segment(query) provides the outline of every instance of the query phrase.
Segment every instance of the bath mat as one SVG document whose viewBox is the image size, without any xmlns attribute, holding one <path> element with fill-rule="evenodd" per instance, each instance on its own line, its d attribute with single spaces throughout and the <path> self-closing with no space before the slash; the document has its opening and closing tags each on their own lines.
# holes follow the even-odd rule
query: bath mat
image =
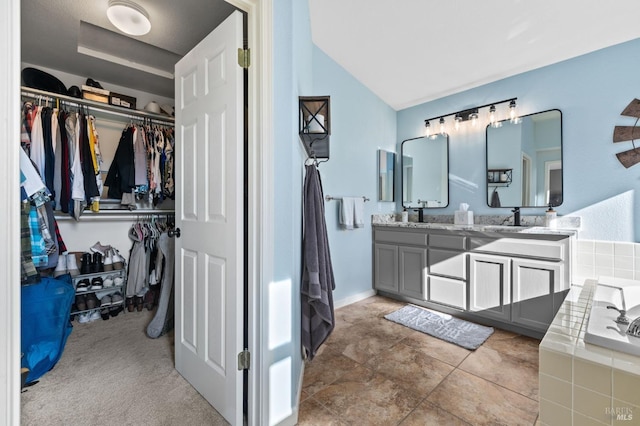
<svg viewBox="0 0 640 426">
<path fill-rule="evenodd" d="M 455 344 L 467 349 L 474 350 L 484 343 L 484 341 L 494 332 L 493 328 L 480 325 L 456 318 L 444 313 L 430 310 L 411 305 L 407 305 L 400 309 L 385 316 L 386 319 L 438 338 Z"/>
</svg>

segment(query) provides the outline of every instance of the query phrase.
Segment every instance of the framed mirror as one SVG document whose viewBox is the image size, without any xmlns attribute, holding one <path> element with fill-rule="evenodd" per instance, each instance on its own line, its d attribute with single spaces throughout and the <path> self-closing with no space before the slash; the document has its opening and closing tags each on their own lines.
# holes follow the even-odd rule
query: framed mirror
<svg viewBox="0 0 640 426">
<path fill-rule="evenodd" d="M 378 150 L 378 201 L 384 201 L 391 202 L 395 201 L 394 191 L 395 183 L 394 177 L 395 175 L 395 165 L 396 157 L 395 153 L 382 150 Z"/>
<path fill-rule="evenodd" d="M 401 147 L 402 206 L 406 208 L 443 208 L 449 204 L 449 185 L 448 172 L 449 168 L 448 153 L 448 134 L 438 134 L 434 136 L 413 138 L 403 141 Z"/>
<path fill-rule="evenodd" d="M 508 120 L 500 121 L 494 126 L 489 125 L 486 129 L 487 169 L 487 204 L 491 207 L 536 207 L 557 206 L 563 203 L 562 140 L 562 115 L 560 110 L 555 109 L 520 117 L 515 123 Z"/>
</svg>

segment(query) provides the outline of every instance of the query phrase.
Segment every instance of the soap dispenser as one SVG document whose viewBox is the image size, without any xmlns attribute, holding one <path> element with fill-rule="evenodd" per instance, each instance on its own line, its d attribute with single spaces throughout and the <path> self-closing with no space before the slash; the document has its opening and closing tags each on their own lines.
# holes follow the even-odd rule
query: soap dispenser
<svg viewBox="0 0 640 426">
<path fill-rule="evenodd" d="M 557 214 L 555 210 L 553 208 L 551 204 L 550 203 L 548 209 L 545 213 L 545 226 L 549 228 L 555 228 L 556 226 L 556 222 Z"/>
<path fill-rule="evenodd" d="M 401 219 L 402 223 L 407 223 L 408 221 L 408 212 L 406 208 L 404 208 L 401 214 Z"/>
</svg>

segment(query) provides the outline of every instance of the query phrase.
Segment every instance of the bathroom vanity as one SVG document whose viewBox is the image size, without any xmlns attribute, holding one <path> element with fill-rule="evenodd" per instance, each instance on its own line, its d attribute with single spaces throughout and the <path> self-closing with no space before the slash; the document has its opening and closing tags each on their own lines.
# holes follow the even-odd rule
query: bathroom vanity
<svg viewBox="0 0 640 426">
<path fill-rule="evenodd" d="M 380 294 L 444 312 L 481 323 L 493 325 L 538 338 L 542 337 L 551 323 L 570 287 L 570 262 L 573 231 L 552 230 L 547 228 L 486 225 L 470 225 L 466 226 L 432 223 L 373 223 L 373 286 Z"/>
</svg>

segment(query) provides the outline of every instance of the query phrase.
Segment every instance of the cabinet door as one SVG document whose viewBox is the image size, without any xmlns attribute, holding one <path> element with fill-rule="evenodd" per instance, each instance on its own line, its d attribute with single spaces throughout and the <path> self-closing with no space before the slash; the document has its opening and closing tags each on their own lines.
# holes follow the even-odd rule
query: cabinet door
<svg viewBox="0 0 640 426">
<path fill-rule="evenodd" d="M 398 246 L 394 245 L 382 244 L 376 243 L 374 246 L 374 287 L 377 289 L 387 291 L 398 292 Z"/>
<path fill-rule="evenodd" d="M 449 250 L 429 248 L 428 258 L 429 262 L 429 274 L 434 274 L 457 278 L 465 280 L 467 278 L 466 269 L 466 255 L 464 252 Z"/>
<path fill-rule="evenodd" d="M 510 258 L 490 255 L 472 254 L 470 255 L 469 310 L 476 314 L 500 320 L 506 321 L 510 321 L 510 305 L 511 301 L 510 286 Z"/>
<path fill-rule="evenodd" d="M 417 298 L 421 300 L 425 300 L 425 290 L 427 262 L 427 250 L 423 248 L 407 247 L 398 247 L 399 261 L 399 290 L 401 294 L 411 297 Z"/>
<path fill-rule="evenodd" d="M 554 306 L 554 292 L 561 291 L 563 286 L 560 281 L 564 275 L 564 263 L 521 259 L 513 259 L 513 275 L 512 288 L 513 292 L 512 311 L 512 322 L 520 324 L 541 331 L 546 331 L 555 316 L 556 310 Z"/>
</svg>

